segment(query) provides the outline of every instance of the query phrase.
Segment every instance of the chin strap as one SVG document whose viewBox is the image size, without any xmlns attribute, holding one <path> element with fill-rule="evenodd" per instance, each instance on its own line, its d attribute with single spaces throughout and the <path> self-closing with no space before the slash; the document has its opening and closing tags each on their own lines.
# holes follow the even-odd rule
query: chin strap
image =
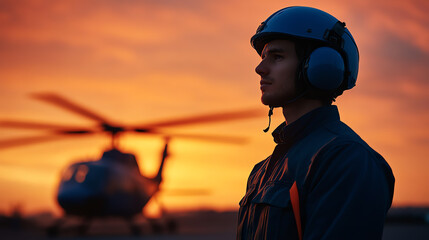
<svg viewBox="0 0 429 240">
<path fill-rule="evenodd" d="M 268 114 L 269 120 L 268 127 L 262 131 L 266 132 L 264 133 L 268 132 L 269 129 L 271 124 L 271 117 L 273 114 L 273 108 L 275 107 L 271 106 L 270 106 Z"/>
<path fill-rule="evenodd" d="M 290 104 L 295 102 L 304 96 L 308 93 L 308 90 L 304 90 L 303 92 L 299 94 L 295 97 L 285 102 L 284 105 Z M 271 116 L 273 115 L 273 111 L 274 107 L 272 106 L 270 106 L 268 114 L 269 119 L 269 123 L 267 128 L 263 130 L 265 133 L 268 132 L 269 129 L 271 124 Z"/>
<path fill-rule="evenodd" d="M 299 94 L 295 97 L 285 102 L 284 105 L 287 105 L 295 102 L 304 96 L 310 91 L 307 90 L 305 90 Z M 273 111 L 274 107 L 273 106 L 269 106 L 269 110 L 268 114 L 269 120 L 268 127 L 262 131 L 266 132 L 264 133 L 268 132 L 269 129 L 271 124 L 271 116 L 273 115 Z"/>
</svg>

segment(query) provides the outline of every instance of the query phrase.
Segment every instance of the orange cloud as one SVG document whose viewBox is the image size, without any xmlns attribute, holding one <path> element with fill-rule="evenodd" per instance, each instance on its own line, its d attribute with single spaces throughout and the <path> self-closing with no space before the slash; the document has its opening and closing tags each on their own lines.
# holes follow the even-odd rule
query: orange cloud
<svg viewBox="0 0 429 240">
<path fill-rule="evenodd" d="M 357 42 L 361 53 L 361 62 L 357 87 L 338 99 L 342 118 L 373 146 L 383 154 L 392 166 L 397 176 L 395 203 L 429 203 L 429 191 L 414 184 L 427 181 L 426 164 L 428 136 L 427 82 L 429 58 L 428 39 L 428 4 L 424 1 L 317 1 L 272 1 L 268 3 L 254 0 L 186 1 L 28 1 L 1 1 L 0 13 L 0 118 L 20 118 L 91 126 L 92 122 L 62 110 L 28 98 L 28 94 L 34 92 L 57 92 L 119 122 L 133 123 L 261 105 L 259 101 L 258 78 L 254 69 L 260 59 L 248 43 L 257 26 L 273 12 L 288 5 L 311 5 L 326 10 L 346 22 Z M 271 153 L 273 145 L 270 135 L 261 133 L 268 119 L 261 119 L 208 126 L 195 126 L 173 130 L 179 132 L 208 133 L 245 136 L 250 138 L 249 145 L 229 147 L 184 141 L 172 142 L 173 156 L 167 167 L 166 188 L 195 183 L 213 190 L 213 194 L 193 201 L 163 198 L 176 207 L 189 207 L 203 201 L 205 205 L 221 208 L 235 208 L 244 190 L 246 179 L 253 165 Z M 28 173 L 28 166 L 37 166 L 37 160 L 53 167 L 56 174 L 71 160 L 86 156 L 97 157 L 109 141 L 101 136 L 82 139 L 72 139 L 15 150 L 0 151 L 0 165 L 15 160 L 23 164 L 13 168 L 18 178 L 9 177 L 6 184 L 0 184 L 0 191 L 8 191 L 14 196 L 0 204 L 0 209 L 16 199 L 26 199 L 31 190 L 21 179 L 28 174 L 45 186 L 49 201 L 46 206 L 52 207 L 56 183 L 38 173 Z M 161 140 L 157 138 L 125 135 L 121 144 L 124 148 L 135 151 L 148 174 L 157 167 Z M 214 178 L 212 169 L 220 170 L 224 166 L 230 166 L 225 173 L 225 180 L 221 182 L 205 179 L 204 175 Z M 0 129 L 2 137 L 31 133 Z M 273 126 L 281 122 L 281 112 L 275 112 Z M 38 206 L 45 200 L 40 199 Z"/>
</svg>

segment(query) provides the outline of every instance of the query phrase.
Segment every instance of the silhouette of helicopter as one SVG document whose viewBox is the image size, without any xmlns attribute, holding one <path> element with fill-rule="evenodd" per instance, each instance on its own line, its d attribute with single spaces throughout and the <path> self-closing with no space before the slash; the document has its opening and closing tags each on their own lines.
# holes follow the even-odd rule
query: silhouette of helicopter
<svg viewBox="0 0 429 240">
<path fill-rule="evenodd" d="M 0 127 L 27 129 L 40 129 L 49 131 L 47 135 L 35 137 L 27 137 L 0 141 L 0 149 L 13 147 L 53 140 L 64 136 L 79 135 L 83 136 L 98 133 L 109 133 L 111 138 L 111 146 L 109 150 L 105 151 L 100 159 L 77 162 L 70 165 L 62 174 L 57 193 L 57 202 L 64 211 L 66 216 L 77 216 L 83 218 L 85 223 L 78 227 L 80 233 L 84 233 L 88 229 L 89 223 L 92 219 L 102 217 L 120 217 L 129 221 L 132 233 L 139 233 L 139 228 L 132 221 L 135 216 L 142 213 L 143 209 L 151 198 L 155 196 L 160 189 L 164 164 L 168 156 L 168 146 L 170 138 L 189 138 L 199 140 L 217 141 L 235 143 L 242 143 L 244 139 L 234 137 L 187 134 L 168 134 L 160 130 L 167 127 L 235 120 L 261 116 L 261 110 L 249 110 L 193 116 L 177 119 L 172 119 L 133 126 L 122 125 L 114 123 L 98 114 L 66 99 L 59 95 L 51 93 L 33 94 L 36 99 L 50 103 L 96 122 L 98 127 L 92 128 L 85 128 L 73 126 L 66 126 L 48 123 L 41 123 L 21 121 L 0 121 Z M 163 137 L 165 142 L 161 157 L 159 169 L 154 177 L 143 176 L 140 172 L 136 158 L 133 154 L 121 152 L 117 147 L 119 135 L 126 132 L 133 132 L 143 134 L 154 134 Z M 48 229 L 50 234 L 57 234 L 65 219 L 61 219 Z M 160 231 L 160 226 L 152 223 L 153 231 Z M 171 221 L 168 225 L 169 230 L 174 230 L 174 225 Z"/>
</svg>

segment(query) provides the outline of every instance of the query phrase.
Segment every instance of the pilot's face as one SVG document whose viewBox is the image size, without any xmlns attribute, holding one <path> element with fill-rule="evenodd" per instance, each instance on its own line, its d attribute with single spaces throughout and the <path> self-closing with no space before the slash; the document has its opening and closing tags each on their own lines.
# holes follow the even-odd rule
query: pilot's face
<svg viewBox="0 0 429 240">
<path fill-rule="evenodd" d="M 261 100 L 263 104 L 275 107 L 282 107 L 286 102 L 295 97 L 296 93 L 295 82 L 296 75 L 299 62 L 295 49 L 295 44 L 291 41 L 281 39 L 283 40 L 274 40 L 267 43 L 264 48 L 261 55 L 262 60 L 255 70 L 261 77 L 260 84 L 261 94 L 262 92 Z"/>
</svg>

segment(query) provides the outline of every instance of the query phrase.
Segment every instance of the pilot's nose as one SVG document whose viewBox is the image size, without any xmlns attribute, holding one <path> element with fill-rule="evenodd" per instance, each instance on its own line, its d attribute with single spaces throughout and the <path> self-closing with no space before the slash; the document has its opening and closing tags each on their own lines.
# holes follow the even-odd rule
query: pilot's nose
<svg viewBox="0 0 429 240">
<path fill-rule="evenodd" d="M 266 62 L 263 60 L 262 59 L 258 66 L 256 66 L 255 71 L 258 74 L 262 77 L 263 76 L 267 75 L 268 71 L 268 69 L 266 65 Z"/>
</svg>

